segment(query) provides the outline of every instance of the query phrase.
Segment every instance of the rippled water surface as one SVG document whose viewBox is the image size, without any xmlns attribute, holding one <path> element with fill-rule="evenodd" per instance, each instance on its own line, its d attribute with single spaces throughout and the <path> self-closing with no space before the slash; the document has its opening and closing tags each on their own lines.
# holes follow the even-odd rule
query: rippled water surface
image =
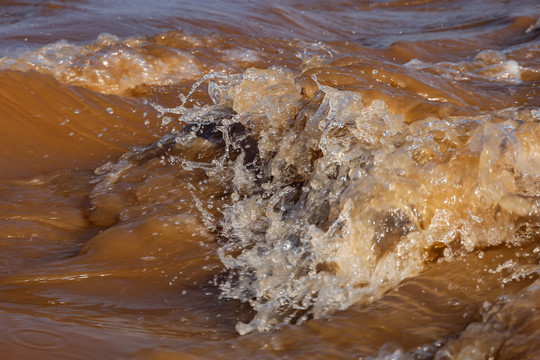
<svg viewBox="0 0 540 360">
<path fill-rule="evenodd" d="M 540 7 L 535 0 L 406 1 L 144 1 L 0 1 L 0 340 L 3 359 L 125 359 L 148 360 L 199 359 L 537 359 L 540 355 Z"/>
</svg>

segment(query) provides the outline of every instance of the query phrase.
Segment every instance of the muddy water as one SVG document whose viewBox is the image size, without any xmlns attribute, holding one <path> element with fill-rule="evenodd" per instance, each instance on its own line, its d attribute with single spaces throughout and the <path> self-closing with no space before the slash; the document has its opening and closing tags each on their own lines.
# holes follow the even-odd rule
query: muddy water
<svg viewBox="0 0 540 360">
<path fill-rule="evenodd" d="M 0 1 L 0 348 L 5 359 L 226 359 L 235 358 L 406 359 L 534 359 L 539 357 L 540 262 L 540 8 L 536 1 L 301 1 L 117 2 L 93 1 Z"/>
</svg>

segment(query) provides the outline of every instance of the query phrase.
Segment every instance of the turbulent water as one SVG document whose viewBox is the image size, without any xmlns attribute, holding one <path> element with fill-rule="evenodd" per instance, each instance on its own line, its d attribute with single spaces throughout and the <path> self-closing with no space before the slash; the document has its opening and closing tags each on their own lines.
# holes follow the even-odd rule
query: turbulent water
<svg viewBox="0 0 540 360">
<path fill-rule="evenodd" d="M 534 359 L 540 356 L 540 5 L 535 1 L 469 0 L 367 1 L 144 1 L 0 1 L 0 346 L 2 359 L 123 359 L 144 360 L 262 358 L 319 359 Z"/>
</svg>

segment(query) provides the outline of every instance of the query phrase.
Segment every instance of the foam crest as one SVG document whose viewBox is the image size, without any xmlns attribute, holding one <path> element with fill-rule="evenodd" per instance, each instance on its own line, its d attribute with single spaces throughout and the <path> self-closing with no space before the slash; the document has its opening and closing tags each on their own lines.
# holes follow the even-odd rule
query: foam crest
<svg viewBox="0 0 540 360">
<path fill-rule="evenodd" d="M 229 271 L 229 278 L 221 284 L 224 296 L 250 302 L 257 313 L 250 323 L 237 325 L 238 332 L 263 331 L 283 323 L 300 323 L 311 317 L 317 318 L 355 303 L 369 303 L 402 280 L 418 273 L 432 261 L 511 241 L 518 217 L 533 218 L 537 216 L 538 196 L 536 175 L 530 172 L 539 153 L 527 137 L 537 132 L 538 123 L 509 118 L 502 123 L 499 116 L 491 114 L 468 117 L 429 118 L 407 125 L 400 115 L 391 113 L 381 99 L 365 105 L 360 94 L 322 86 L 310 100 L 299 102 L 296 88 L 281 77 L 276 91 L 276 70 L 253 70 L 256 76 L 231 89 L 238 120 L 253 130 L 260 143 L 261 169 L 251 186 L 235 185 L 233 202 L 224 214 L 223 233 L 229 239 L 221 249 L 221 259 Z M 283 103 L 284 98 L 294 102 Z"/>
<path fill-rule="evenodd" d="M 187 51 L 159 45 L 143 38 L 132 38 L 121 41 L 118 37 L 107 34 L 101 34 L 95 42 L 85 45 L 81 45 L 63 40 L 26 53 L 16 57 L 5 57 L 0 59 L 0 69 L 7 69 L 25 71 L 32 70 L 48 74 L 67 84 L 80 86 L 101 92 L 113 94 L 122 94 L 140 85 L 163 85 L 174 84 L 183 79 L 188 80 L 199 78 L 201 74 L 198 64 L 194 56 Z"/>
<path fill-rule="evenodd" d="M 519 85 L 522 81 L 522 73 L 523 69 L 517 61 L 512 59 L 508 59 L 508 56 L 503 52 L 492 50 L 486 50 L 477 54 L 472 61 L 463 61 L 455 63 L 445 62 L 434 64 L 427 63 L 414 59 L 405 65 L 410 68 L 426 70 L 430 72 L 434 72 L 449 78 L 454 78 L 458 80 L 474 80 L 493 81 Z"/>
</svg>

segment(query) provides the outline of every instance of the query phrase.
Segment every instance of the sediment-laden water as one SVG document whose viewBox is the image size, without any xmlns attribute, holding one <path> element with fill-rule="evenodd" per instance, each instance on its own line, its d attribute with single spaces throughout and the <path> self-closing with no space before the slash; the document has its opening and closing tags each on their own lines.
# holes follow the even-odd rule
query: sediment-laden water
<svg viewBox="0 0 540 360">
<path fill-rule="evenodd" d="M 315 359 L 531 359 L 540 357 L 540 38 L 540 7 L 536 1 L 305 1 L 111 2 L 95 1 L 0 1 L 0 343 L 3 359 L 133 359 L 142 360 L 262 358 Z"/>
</svg>

